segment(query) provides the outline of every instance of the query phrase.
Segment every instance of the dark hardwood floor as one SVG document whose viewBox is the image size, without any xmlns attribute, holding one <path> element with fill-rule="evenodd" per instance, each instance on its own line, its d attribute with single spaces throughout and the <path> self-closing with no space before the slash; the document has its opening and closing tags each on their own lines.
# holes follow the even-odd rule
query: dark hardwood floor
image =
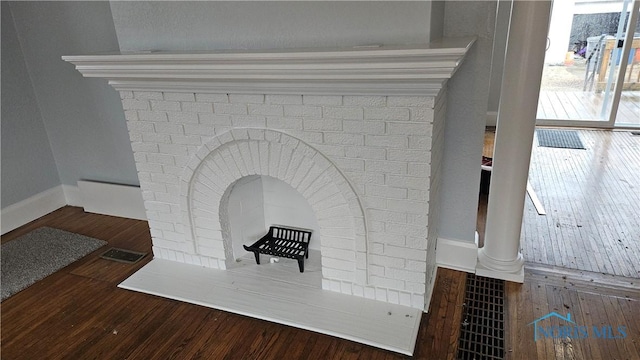
<svg viewBox="0 0 640 360">
<path fill-rule="evenodd" d="M 98 258 L 102 248 L 48 277 L 1 303 L 1 359 L 401 359 L 405 356 L 329 336 L 207 308 L 117 288 L 117 284 L 129 276 L 149 260 L 150 256 L 134 266 Z M 528 269 L 524 284 L 507 283 L 506 302 L 508 311 L 506 329 L 507 359 L 640 359 L 640 293 L 635 284 L 608 283 L 601 275 L 582 272 L 557 274 L 552 269 Z M 456 359 L 459 330 L 466 274 L 440 268 L 430 313 L 423 315 L 414 357 L 420 359 Z M 2 236 L 3 243 L 41 226 L 49 226 L 105 240 L 112 246 L 150 252 L 151 241 L 146 222 L 85 213 L 80 208 L 66 207 Z M 626 326 L 629 334 L 625 339 L 550 339 L 534 341 L 531 321 L 549 312 L 570 313 L 577 323 L 583 325 L 609 324 Z"/>
</svg>

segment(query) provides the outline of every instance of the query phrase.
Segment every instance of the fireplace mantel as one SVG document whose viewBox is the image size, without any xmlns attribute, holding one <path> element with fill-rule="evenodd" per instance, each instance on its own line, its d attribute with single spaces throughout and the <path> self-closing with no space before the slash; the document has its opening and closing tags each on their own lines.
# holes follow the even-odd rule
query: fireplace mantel
<svg viewBox="0 0 640 360">
<path fill-rule="evenodd" d="M 82 76 L 104 78 L 117 90 L 192 92 L 228 92 L 248 94 L 296 94 L 319 95 L 339 93 L 345 95 L 403 95 L 436 96 L 447 79 L 451 78 L 476 38 L 451 38 L 429 44 L 398 47 L 371 46 L 336 49 L 310 49 L 174 53 L 149 51 L 144 52 L 68 56 L 62 56 L 63 60 L 73 63 Z"/>
</svg>

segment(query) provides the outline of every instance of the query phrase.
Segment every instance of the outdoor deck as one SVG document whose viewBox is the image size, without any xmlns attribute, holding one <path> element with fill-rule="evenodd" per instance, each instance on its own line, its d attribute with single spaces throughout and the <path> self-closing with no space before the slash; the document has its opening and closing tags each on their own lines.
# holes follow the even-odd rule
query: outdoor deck
<svg viewBox="0 0 640 360">
<path fill-rule="evenodd" d="M 565 91 L 555 91 L 541 90 L 540 94 L 537 119 L 568 120 L 589 120 L 596 121 L 601 120 L 600 113 L 605 93 L 599 92 Z M 616 124 L 623 125 L 640 126 L 640 91 L 622 91 Z"/>
</svg>

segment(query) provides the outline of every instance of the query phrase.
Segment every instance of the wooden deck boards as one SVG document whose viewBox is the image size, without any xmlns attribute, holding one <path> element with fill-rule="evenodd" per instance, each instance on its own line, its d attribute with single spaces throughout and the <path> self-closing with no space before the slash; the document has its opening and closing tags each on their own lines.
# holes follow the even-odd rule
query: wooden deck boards
<svg viewBox="0 0 640 360">
<path fill-rule="evenodd" d="M 522 252 L 526 261 L 568 268 L 635 278 L 640 278 L 640 138 L 625 131 L 598 131 L 581 130 L 580 134 L 587 150 L 537 147 L 535 143 L 530 167 L 529 180 L 547 211 L 547 216 L 540 216 L 528 200 L 525 206 L 521 242 Z"/>
<path fill-rule="evenodd" d="M 579 120 L 596 121 L 600 120 L 600 114 L 604 97 L 604 93 L 573 91 L 540 91 L 537 119 L 568 120 Z M 623 125 L 640 126 L 640 91 L 624 91 L 621 95 L 616 124 Z"/>
</svg>

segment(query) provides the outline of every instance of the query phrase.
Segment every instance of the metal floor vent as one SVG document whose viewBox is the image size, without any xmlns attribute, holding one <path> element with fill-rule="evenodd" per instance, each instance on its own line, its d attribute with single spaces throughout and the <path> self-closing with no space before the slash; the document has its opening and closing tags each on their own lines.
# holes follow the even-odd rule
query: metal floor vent
<svg viewBox="0 0 640 360">
<path fill-rule="evenodd" d="M 458 359 L 467 360 L 503 359 L 505 346 L 504 333 L 504 281 L 468 274 L 466 283 L 465 300 L 463 307 L 464 312 L 459 341 Z"/>
<path fill-rule="evenodd" d="M 143 258 L 147 254 L 145 253 L 137 252 L 123 249 L 115 248 L 111 248 L 100 256 L 101 258 L 115 261 L 125 263 L 132 264 L 137 262 Z"/>
</svg>

